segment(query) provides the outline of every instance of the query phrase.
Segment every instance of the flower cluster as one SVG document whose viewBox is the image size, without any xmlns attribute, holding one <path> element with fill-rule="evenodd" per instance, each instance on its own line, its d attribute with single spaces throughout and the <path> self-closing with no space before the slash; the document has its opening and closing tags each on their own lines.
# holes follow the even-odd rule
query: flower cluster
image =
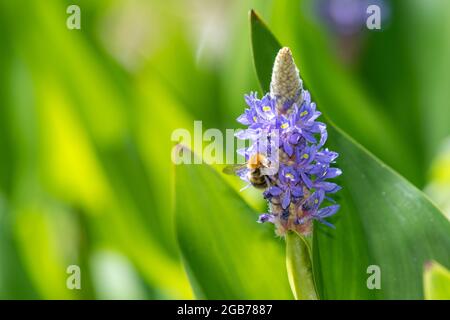
<svg viewBox="0 0 450 320">
<path fill-rule="evenodd" d="M 331 166 L 339 154 L 324 148 L 327 137 L 326 125 L 316 120 L 321 114 L 317 109 L 308 91 L 304 90 L 289 49 L 284 47 L 278 54 L 274 67 L 271 86 L 271 92 L 259 99 L 255 93 L 245 96 L 245 100 L 248 107 L 245 111 L 237 120 L 248 128 L 237 133 L 237 137 L 241 139 L 250 140 L 250 147 L 238 151 L 248 160 L 253 159 L 255 154 L 262 155 L 267 162 L 260 164 L 259 172 L 265 180 L 263 194 L 269 205 L 269 213 L 261 214 L 259 222 L 271 222 L 275 224 L 277 234 L 282 235 L 289 230 L 294 230 L 302 234 L 309 234 L 312 229 L 312 221 L 316 220 L 331 226 L 325 219 L 336 213 L 340 206 L 335 204 L 323 207 L 324 200 L 335 203 L 329 196 L 341 189 L 337 184 L 326 180 L 339 176 L 343 172 L 339 169 Z M 241 178 L 252 184 L 251 174 L 255 169 L 250 166 L 238 173 Z M 290 96 L 275 94 L 273 92 L 290 92 Z M 290 89 L 283 91 L 283 87 Z"/>
</svg>

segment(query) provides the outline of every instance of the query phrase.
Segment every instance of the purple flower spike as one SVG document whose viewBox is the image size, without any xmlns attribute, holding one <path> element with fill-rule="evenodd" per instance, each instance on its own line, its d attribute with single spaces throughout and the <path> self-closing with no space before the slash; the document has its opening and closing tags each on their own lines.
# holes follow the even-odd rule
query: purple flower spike
<svg viewBox="0 0 450 320">
<path fill-rule="evenodd" d="M 282 48 L 276 58 L 272 74 L 271 91 L 258 100 L 256 92 L 245 96 L 245 101 L 248 107 L 237 121 L 248 127 L 235 135 L 241 140 L 250 140 L 250 147 L 240 151 L 248 160 L 257 155 L 263 155 L 267 160 L 264 169 L 276 168 L 276 170 L 264 170 L 266 184 L 263 196 L 269 203 L 269 213 L 262 214 L 258 219 L 259 223 L 270 222 L 275 224 L 277 234 L 284 235 L 287 230 L 294 230 L 305 235 L 311 232 L 313 219 L 332 227 L 325 219 L 335 214 L 340 208 L 330 196 L 342 188 L 337 184 L 328 180 L 342 175 L 340 168 L 332 167 L 339 154 L 324 148 L 328 135 L 325 124 L 317 120 L 321 115 L 307 90 L 304 89 L 289 48 Z M 253 173 L 253 169 L 243 168 L 238 175 L 245 181 L 252 183 L 249 173 Z M 327 206 L 321 206 L 325 203 L 332 204 Z"/>
</svg>

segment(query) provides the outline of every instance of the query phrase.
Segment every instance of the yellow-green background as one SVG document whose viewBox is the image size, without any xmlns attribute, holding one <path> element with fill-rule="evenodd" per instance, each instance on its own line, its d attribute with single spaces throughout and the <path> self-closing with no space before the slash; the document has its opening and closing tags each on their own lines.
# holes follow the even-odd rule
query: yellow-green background
<svg viewBox="0 0 450 320">
<path fill-rule="evenodd" d="M 296 34 L 288 21 L 295 18 L 295 10 L 311 10 L 307 0 L 301 5 L 295 1 L 125 0 L 72 1 L 2 0 L 0 4 L 0 298 L 41 298 L 45 299 L 100 298 L 192 298 L 192 291 L 181 262 L 173 226 L 173 169 L 170 160 L 171 143 L 170 136 L 174 128 L 192 128 L 193 120 L 202 120 L 204 128 L 237 128 L 235 118 L 244 110 L 243 93 L 259 89 L 253 66 L 247 15 L 250 8 L 256 8 L 285 44 L 294 43 Z M 450 206 L 450 154 L 445 142 L 450 130 L 450 6 L 446 0 L 386 1 L 391 13 L 380 31 L 363 30 L 356 35 L 344 38 L 326 28 L 319 17 L 307 14 L 312 23 L 319 26 L 334 63 L 326 65 L 349 79 L 346 86 L 330 77 L 321 85 L 335 88 L 335 94 L 348 100 L 348 111 L 361 114 L 359 102 L 368 100 L 380 118 L 362 117 L 358 124 L 335 111 L 329 117 L 418 187 L 427 190 L 445 212 Z M 408 153 L 390 158 L 388 138 L 384 149 L 371 144 L 370 132 L 363 130 L 371 121 L 386 121 L 395 131 L 395 135 Z M 80 265 L 82 272 L 82 291 L 66 289 L 67 265 Z M 68 30 L 66 9 L 72 3 L 81 7 L 81 30 Z M 345 59 L 341 51 L 351 43 L 357 47 L 350 59 Z M 311 51 L 308 56 L 318 67 L 322 63 L 320 54 Z M 307 77 L 314 79 L 314 68 L 309 67 Z"/>
</svg>

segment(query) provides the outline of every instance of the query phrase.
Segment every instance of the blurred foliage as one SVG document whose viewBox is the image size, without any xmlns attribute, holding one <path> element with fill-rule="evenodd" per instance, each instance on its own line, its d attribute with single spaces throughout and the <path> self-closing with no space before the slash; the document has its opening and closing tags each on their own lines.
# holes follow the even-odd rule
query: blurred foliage
<svg viewBox="0 0 450 320">
<path fill-rule="evenodd" d="M 442 144 L 437 155 L 433 161 L 432 164 L 429 177 L 429 182 L 425 188 L 425 192 L 430 195 L 442 209 L 450 221 L 450 151 L 450 138 L 447 138 Z"/>
<path fill-rule="evenodd" d="M 267 224 L 264 228 L 256 223 L 257 215 L 240 197 L 236 191 L 231 189 L 219 175 L 211 168 L 206 165 L 181 165 L 176 167 L 176 204 L 177 232 L 180 246 L 188 274 L 194 289 L 196 298 L 207 299 L 291 299 L 292 295 L 286 280 L 287 276 L 284 265 L 284 254 L 282 238 L 274 242 L 272 229 Z"/>
<path fill-rule="evenodd" d="M 425 265 L 424 278 L 424 282 L 425 298 L 428 300 L 450 300 L 450 271 L 445 268 L 439 264 L 434 261 L 429 263 Z"/>
<path fill-rule="evenodd" d="M 30 1 L 0 1 L 0 298 L 151 298 L 192 298 L 193 294 L 179 251 L 174 229 L 174 172 L 170 159 L 172 130 L 182 127 L 191 130 L 194 119 L 202 119 L 204 128 L 236 128 L 235 118 L 243 111 L 243 93 L 258 89 L 258 81 L 253 69 L 247 13 L 252 7 L 263 15 L 282 42 L 292 47 L 306 85 L 321 109 L 346 132 L 414 184 L 420 188 L 442 171 L 429 169 L 444 138 L 450 135 L 449 71 L 450 6 L 447 0 L 384 1 L 391 9 L 389 21 L 381 32 L 363 30 L 351 38 L 359 49 L 350 61 L 342 59 L 339 45 L 350 39 L 326 28 L 323 19 L 314 13 L 314 1 L 281 0 L 265 1 L 150 0 L 75 0 L 81 9 L 81 30 L 67 30 L 66 25 L 68 0 Z M 82 291 L 66 290 L 67 265 L 78 264 L 82 270 Z M 241 194 L 254 208 L 265 208 L 256 191 Z M 234 179 L 228 179 L 233 189 L 242 186 Z"/>
</svg>

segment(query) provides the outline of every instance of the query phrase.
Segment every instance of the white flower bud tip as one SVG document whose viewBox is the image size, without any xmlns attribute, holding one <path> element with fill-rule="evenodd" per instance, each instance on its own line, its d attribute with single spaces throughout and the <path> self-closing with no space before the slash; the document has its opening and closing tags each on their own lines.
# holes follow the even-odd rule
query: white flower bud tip
<svg viewBox="0 0 450 320">
<path fill-rule="evenodd" d="M 285 103 L 290 103 L 287 107 L 292 103 L 301 104 L 301 99 L 302 81 L 299 76 L 299 72 L 294 62 L 291 51 L 288 47 L 284 47 L 279 50 L 274 63 L 270 87 L 270 93 L 272 97 L 277 98 L 277 109 L 282 113 L 287 112 Z"/>
</svg>

